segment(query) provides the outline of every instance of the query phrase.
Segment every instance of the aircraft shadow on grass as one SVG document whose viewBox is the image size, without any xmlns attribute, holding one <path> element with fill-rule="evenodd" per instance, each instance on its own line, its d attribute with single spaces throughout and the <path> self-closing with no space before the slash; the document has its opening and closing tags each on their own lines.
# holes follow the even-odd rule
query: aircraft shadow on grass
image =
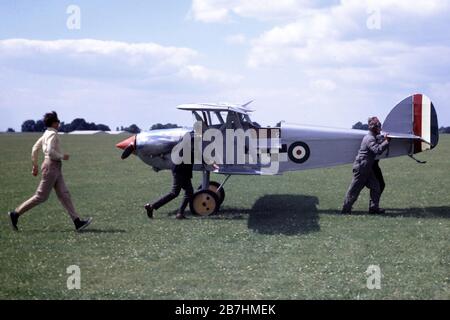
<svg viewBox="0 0 450 320">
<path fill-rule="evenodd" d="M 318 198 L 314 196 L 298 195 L 265 195 L 257 200 L 251 209 L 238 209 L 230 208 L 222 210 L 218 218 L 229 216 L 233 218 L 240 218 L 235 214 L 248 214 L 248 228 L 258 233 L 271 235 L 276 234 L 290 235 L 305 234 L 320 231 L 319 218 L 319 212 L 317 208 L 319 202 Z"/>
</svg>

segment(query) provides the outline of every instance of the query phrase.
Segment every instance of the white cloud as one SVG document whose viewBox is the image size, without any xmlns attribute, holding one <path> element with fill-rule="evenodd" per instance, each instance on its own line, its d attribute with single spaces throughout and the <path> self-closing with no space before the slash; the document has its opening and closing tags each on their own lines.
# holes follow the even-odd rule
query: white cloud
<svg viewBox="0 0 450 320">
<path fill-rule="evenodd" d="M 265 20 L 294 19 L 302 16 L 313 10 L 336 8 L 346 8 L 351 10 L 361 8 L 366 11 L 372 9 L 377 8 L 383 11 L 400 12 L 422 16 L 432 15 L 448 9 L 449 5 L 448 1 L 442 0 L 417 0 L 413 2 L 409 0 L 317 0 L 227 0 L 193 0 L 190 11 L 188 15 L 195 20 L 208 23 L 215 22 L 226 22 L 231 20 L 233 15 L 248 18 L 252 18 L 260 20 Z"/>
<path fill-rule="evenodd" d="M 337 88 L 337 84 L 335 82 L 328 79 L 319 79 L 311 81 L 310 85 L 313 90 L 328 91 L 333 91 Z"/>
<path fill-rule="evenodd" d="M 293 18 L 297 17 L 303 13 L 303 11 L 320 5 L 320 1 L 304 0 L 279 0 L 275 1 L 267 0 L 244 0 L 240 1 L 237 1 L 235 5 L 230 8 L 230 11 L 239 16 L 250 18 L 255 18 L 263 20 L 282 19 Z"/>
<path fill-rule="evenodd" d="M 434 101 L 440 115 L 449 119 L 448 111 L 443 111 L 448 100 L 446 93 L 447 86 L 439 84 L 448 83 L 448 71 L 450 67 L 450 36 L 442 30 L 448 30 L 450 6 L 448 1 L 427 1 L 385 0 L 375 1 L 343 0 L 338 3 L 314 8 L 310 7 L 294 18 L 287 16 L 282 23 L 276 22 L 274 26 L 249 41 L 250 47 L 247 58 L 247 64 L 252 72 L 258 74 L 253 81 L 259 82 L 259 88 L 251 91 L 269 115 L 270 104 L 279 106 L 279 116 L 300 115 L 296 122 L 322 123 L 331 114 L 336 124 L 363 119 L 369 114 L 378 114 L 383 118 L 395 104 L 407 95 L 418 92 L 429 93 Z M 381 30 L 369 30 L 366 21 L 375 10 L 379 10 L 381 18 Z M 260 19 L 265 16 L 261 12 Z"/>
<path fill-rule="evenodd" d="M 308 75 L 320 74 L 325 78 L 329 77 L 340 78 L 339 81 L 357 80 L 360 85 L 368 83 L 360 80 L 374 81 L 383 81 L 383 79 L 394 79 L 408 83 L 412 83 L 434 77 L 442 78 L 443 74 L 438 69 L 450 69 L 450 45 L 448 41 L 434 37 L 427 39 L 427 44 L 417 42 L 415 31 L 426 30 L 428 25 L 436 26 L 443 22 L 446 28 L 448 23 L 441 19 L 449 13 L 449 5 L 441 1 L 418 1 L 413 4 L 408 1 L 393 1 L 387 0 L 373 1 L 343 0 L 340 5 L 310 11 L 306 16 L 281 26 L 276 26 L 252 40 L 247 63 L 252 68 L 287 66 L 300 69 L 303 74 Z M 381 8 L 383 20 L 383 28 L 379 31 L 368 30 L 365 21 L 368 17 L 367 7 L 374 3 Z M 400 25 L 409 24 L 411 34 L 397 34 L 391 31 Z M 350 78 L 345 79 L 340 75 L 345 75 Z M 360 74 L 362 70 L 367 74 Z"/>
<path fill-rule="evenodd" d="M 200 65 L 188 65 L 179 73 L 183 76 L 186 76 L 195 80 L 198 80 L 202 82 L 218 82 L 224 85 L 237 84 L 242 78 L 240 75 L 230 75 L 226 73 L 215 70 L 212 70 Z"/>
<path fill-rule="evenodd" d="M 382 10 L 390 10 L 398 12 L 403 12 L 408 14 L 412 14 L 411 13 L 423 16 L 424 15 L 433 15 L 449 8 L 449 4 L 448 1 L 436 0 L 416 0 L 413 2 L 409 0 L 366 0 L 362 1 L 356 0 L 342 0 L 343 5 L 358 5 L 358 3 L 363 3 L 367 6 L 378 7 Z"/>
<path fill-rule="evenodd" d="M 35 119 L 41 116 L 50 106 L 63 114 L 65 119 L 76 117 L 87 117 L 90 121 L 103 122 L 114 127 L 118 125 L 128 125 L 134 122 L 146 129 L 152 123 L 162 121 L 189 124 L 191 118 L 184 113 L 178 115 L 175 111 L 175 105 L 189 101 L 206 100 L 210 96 L 221 90 L 225 90 L 234 86 L 242 79 L 239 75 L 218 70 L 196 63 L 202 56 L 196 51 L 189 48 L 163 46 L 153 43 L 133 43 L 87 39 L 81 40 L 62 40 L 48 41 L 21 39 L 0 40 L 0 120 L 0 124 L 18 128 L 24 117 Z"/>
<path fill-rule="evenodd" d="M 131 81 L 141 81 L 147 83 L 174 81 L 203 81 L 207 80 L 211 83 L 218 83 L 222 84 L 233 78 L 235 82 L 237 77 L 228 77 L 226 73 L 211 69 L 205 66 L 195 64 L 195 60 L 200 56 L 198 52 L 189 48 L 164 46 L 154 43 L 132 43 L 113 41 L 106 41 L 90 39 L 74 40 L 60 40 L 48 41 L 21 39 L 0 40 L 0 67 L 31 73 L 100 80 L 117 79 L 124 82 Z"/>
<path fill-rule="evenodd" d="M 336 4 L 337 0 L 326 1 L 302 0 L 279 0 L 275 1 L 271 0 L 193 0 L 191 8 L 188 16 L 195 20 L 207 23 L 216 22 L 228 22 L 232 20 L 233 15 L 248 18 L 254 18 L 260 20 L 274 20 L 295 18 L 303 14 L 308 9 L 322 6 L 324 2 Z"/>
<path fill-rule="evenodd" d="M 276 45 L 301 45 L 311 40 L 319 39 L 334 40 L 338 39 L 343 40 L 350 38 L 364 38 L 376 35 L 373 31 L 368 30 L 366 22 L 375 8 L 379 9 L 381 14 L 381 27 L 380 36 L 392 36 L 396 28 L 405 25 L 409 30 L 410 36 L 405 38 L 408 40 L 416 35 L 412 32 L 418 28 L 427 29 L 430 17 L 434 19 L 438 17 L 447 19 L 450 9 L 450 5 L 444 1 L 418 1 L 413 4 L 409 1 L 379 0 L 381 1 L 342 0 L 342 4 L 307 11 L 304 15 L 296 20 L 280 26 L 276 26 L 265 32 L 255 40 L 255 44 Z"/>
<path fill-rule="evenodd" d="M 135 43 L 86 39 L 45 41 L 20 39 L 0 40 L 0 123 L 11 123 L 6 118 L 17 116 L 16 125 L 25 117 L 36 118 L 50 106 L 62 111 L 67 120 L 80 115 L 92 121 L 103 121 L 112 126 L 129 124 L 135 121 L 144 128 L 155 122 L 174 122 L 190 124 L 190 117 L 175 111 L 174 106 L 180 103 L 204 101 L 221 101 L 244 102 L 254 98 L 255 120 L 263 124 L 273 124 L 282 119 L 292 122 L 348 127 L 374 113 L 383 118 L 397 102 L 406 96 L 419 91 L 427 94 L 434 100 L 442 124 L 450 124 L 448 72 L 450 65 L 449 1 L 425 0 L 412 1 L 402 0 L 334 0 L 327 1 L 261 0 L 195 0 L 188 15 L 197 22 L 234 22 L 216 36 L 224 42 L 211 50 L 211 38 L 217 30 L 215 25 L 204 39 L 196 39 L 197 48 L 205 52 L 174 46 L 164 46 L 154 43 Z M 374 8 L 380 8 L 381 30 L 369 30 L 365 22 Z M 225 44 L 246 45 L 233 48 Z"/>
<path fill-rule="evenodd" d="M 130 76 L 147 77 L 176 70 L 188 63 L 198 56 L 197 52 L 189 48 L 171 47 L 166 47 L 153 43 L 131 43 L 88 39 L 76 40 L 62 40 L 48 41 L 21 39 L 0 40 L 0 62 L 10 68 L 20 68 L 27 72 L 52 73 L 79 76 L 96 74 L 107 77 L 121 76 L 126 75 Z"/>
<path fill-rule="evenodd" d="M 246 43 L 247 41 L 247 37 L 243 34 L 234 34 L 226 37 L 225 41 L 229 44 L 236 45 L 241 45 Z"/>
<path fill-rule="evenodd" d="M 208 23 L 209 22 L 223 22 L 229 20 L 229 10 L 230 12 L 228 1 L 220 0 L 193 0 L 190 12 L 188 15 L 189 16 L 196 20 Z"/>
</svg>

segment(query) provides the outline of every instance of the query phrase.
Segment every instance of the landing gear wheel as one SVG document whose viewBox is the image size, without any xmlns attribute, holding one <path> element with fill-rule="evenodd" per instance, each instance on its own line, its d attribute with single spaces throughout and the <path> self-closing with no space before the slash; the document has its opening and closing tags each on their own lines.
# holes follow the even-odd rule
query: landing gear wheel
<svg viewBox="0 0 450 320">
<path fill-rule="evenodd" d="M 217 190 L 219 189 L 220 185 L 221 184 L 215 181 L 210 181 L 209 187 L 208 190 L 210 190 L 216 193 L 217 196 L 219 201 L 219 206 L 222 204 L 225 198 L 225 192 L 223 186 L 218 192 Z M 202 188 L 201 184 L 198 188 L 198 190 L 201 190 Z"/>
<path fill-rule="evenodd" d="M 213 214 L 217 212 L 220 206 L 218 197 L 216 193 L 210 190 L 200 190 L 200 191 L 195 192 L 190 203 L 190 209 L 192 214 L 202 216 L 208 216 Z"/>
</svg>

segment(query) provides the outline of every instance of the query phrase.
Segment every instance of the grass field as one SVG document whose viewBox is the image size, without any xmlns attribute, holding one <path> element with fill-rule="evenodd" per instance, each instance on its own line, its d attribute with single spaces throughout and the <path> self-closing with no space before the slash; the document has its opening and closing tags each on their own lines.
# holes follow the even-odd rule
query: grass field
<svg viewBox="0 0 450 320">
<path fill-rule="evenodd" d="M 36 135 L 2 134 L 0 138 L 0 267 L 0 299 L 308 299 L 450 299 L 450 136 L 442 136 L 439 146 L 431 152 L 418 155 L 428 164 L 420 166 L 406 157 L 381 162 L 387 185 L 381 204 L 390 212 L 384 216 L 367 215 L 368 193 L 366 189 L 357 203 L 355 216 L 342 216 L 337 214 L 351 178 L 351 166 L 291 173 L 275 177 L 232 177 L 226 185 L 226 197 L 221 214 L 208 218 L 191 218 L 185 221 L 175 220 L 173 215 L 181 198 L 157 211 L 153 222 L 147 218 L 142 207 L 147 202 L 160 196 L 170 188 L 171 177 L 168 172 L 156 173 L 134 156 L 123 162 L 119 159 L 120 153 L 113 145 L 124 137 L 104 136 L 62 136 L 64 150 L 71 155 L 71 160 L 64 164 L 65 177 L 78 210 L 84 216 L 94 216 L 94 221 L 88 232 L 76 234 L 71 222 L 53 194 L 47 203 L 26 214 L 20 221 L 21 232 L 11 232 L 6 213 L 34 193 L 39 179 L 31 176 L 29 155 Z M 379 265 L 383 276 L 380 290 L 369 290 L 366 286 L 367 276 L 365 272 L 369 265 Z M 66 267 L 77 264 L 81 269 L 81 290 L 68 290 Z M 196 184 L 201 176 L 195 175 Z M 223 177 L 212 176 L 218 181 Z"/>
</svg>

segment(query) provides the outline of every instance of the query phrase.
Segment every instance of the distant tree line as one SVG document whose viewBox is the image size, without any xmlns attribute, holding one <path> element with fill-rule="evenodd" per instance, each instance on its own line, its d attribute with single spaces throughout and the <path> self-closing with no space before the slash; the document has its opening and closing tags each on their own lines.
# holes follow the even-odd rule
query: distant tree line
<svg viewBox="0 0 450 320">
<path fill-rule="evenodd" d="M 150 130 L 156 130 L 165 129 L 176 128 L 180 127 L 176 124 L 169 123 L 165 124 L 158 123 L 151 126 Z"/>
<path fill-rule="evenodd" d="M 442 127 L 439 129 L 439 133 L 448 134 L 450 134 L 450 127 Z"/>
<path fill-rule="evenodd" d="M 84 131 L 88 130 L 101 131 L 110 131 L 110 129 L 107 125 L 101 124 L 90 123 L 86 122 L 86 120 L 81 118 L 77 118 L 70 123 L 61 122 L 59 132 L 70 132 L 78 130 Z M 21 130 L 23 132 L 44 132 L 46 128 L 42 120 L 36 120 L 38 121 L 31 120 L 27 120 L 22 123 Z"/>
<path fill-rule="evenodd" d="M 352 126 L 352 129 L 363 130 L 367 130 L 365 131 L 369 130 L 368 128 L 368 124 L 363 124 L 362 122 L 358 122 Z"/>
<path fill-rule="evenodd" d="M 82 118 L 78 118 L 73 120 L 69 125 L 69 123 L 65 124 L 64 122 L 61 122 L 59 130 L 61 132 L 66 132 L 64 133 L 75 131 L 85 131 L 89 130 L 98 131 L 111 131 L 109 127 L 107 125 L 101 124 L 89 123 L 85 121 L 86 120 Z"/>
<path fill-rule="evenodd" d="M 42 120 L 35 121 L 33 120 L 27 120 L 25 121 L 24 121 L 21 127 L 21 131 L 24 132 L 41 132 L 45 131 L 45 126 Z"/>
<path fill-rule="evenodd" d="M 149 130 L 157 130 L 164 129 L 176 128 L 180 127 L 176 124 L 169 123 L 165 124 L 158 123 L 153 125 L 152 125 Z M 115 129 L 118 131 L 125 131 L 127 132 L 136 134 L 141 132 L 142 130 L 135 124 L 130 125 L 132 126 L 127 127 L 121 126 L 120 128 L 118 127 Z"/>
<path fill-rule="evenodd" d="M 121 126 L 120 128 L 118 127 L 116 128 L 118 132 L 119 131 L 125 131 L 130 133 L 137 134 L 141 132 L 141 129 L 135 124 L 133 124 L 128 127 Z"/>
<path fill-rule="evenodd" d="M 70 123 L 61 122 L 59 131 L 67 133 L 74 131 L 111 131 L 109 126 L 102 124 L 88 123 L 85 119 L 81 118 L 77 118 Z M 23 132 L 44 132 L 46 128 L 42 120 L 27 120 L 22 123 L 21 130 Z M 141 132 L 141 130 L 135 123 L 127 127 L 122 126 L 115 129 L 118 131 L 124 131 L 136 134 Z M 163 129 L 176 128 L 180 127 L 176 124 L 170 123 L 165 124 L 157 123 L 152 125 L 149 130 L 156 130 Z M 11 128 L 8 128 L 7 132 L 15 132 L 15 130 Z"/>
</svg>

